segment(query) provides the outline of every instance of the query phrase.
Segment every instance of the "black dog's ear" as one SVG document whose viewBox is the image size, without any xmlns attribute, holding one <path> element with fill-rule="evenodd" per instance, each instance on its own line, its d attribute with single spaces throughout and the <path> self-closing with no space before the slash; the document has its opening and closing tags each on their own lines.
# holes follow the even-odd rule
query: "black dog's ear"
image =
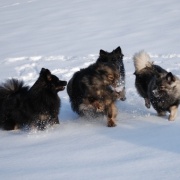
<svg viewBox="0 0 180 180">
<path fill-rule="evenodd" d="M 47 70 L 44 68 L 42 68 L 40 72 L 40 74 L 42 74 Z"/>
<path fill-rule="evenodd" d="M 118 47 L 113 51 L 116 53 L 120 53 L 121 54 L 122 53 L 121 50 L 120 46 Z"/>
<path fill-rule="evenodd" d="M 176 79 L 174 75 L 170 72 L 168 74 L 167 72 L 166 79 L 169 83 L 177 81 L 176 80 Z"/>
<path fill-rule="evenodd" d="M 101 49 L 99 53 L 100 56 L 103 56 L 107 54 L 107 52 Z"/>
<path fill-rule="evenodd" d="M 114 50 L 113 51 L 114 54 L 118 57 L 120 57 L 120 59 L 123 59 L 124 55 L 122 53 L 120 46 L 118 47 Z"/>
<path fill-rule="evenodd" d="M 48 81 L 51 81 L 52 77 L 51 78 L 51 73 L 48 69 L 42 68 L 40 72 L 40 76 L 45 76 L 43 77 L 47 78 Z"/>
</svg>

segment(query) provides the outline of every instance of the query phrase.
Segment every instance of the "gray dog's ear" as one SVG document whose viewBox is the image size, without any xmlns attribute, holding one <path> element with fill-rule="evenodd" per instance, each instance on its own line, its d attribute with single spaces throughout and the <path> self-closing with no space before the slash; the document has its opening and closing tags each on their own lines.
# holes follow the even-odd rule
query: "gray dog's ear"
<svg viewBox="0 0 180 180">
<path fill-rule="evenodd" d="M 177 81 L 176 80 L 175 76 L 170 72 L 168 74 L 167 72 L 166 79 L 168 82 L 169 83 Z"/>
</svg>

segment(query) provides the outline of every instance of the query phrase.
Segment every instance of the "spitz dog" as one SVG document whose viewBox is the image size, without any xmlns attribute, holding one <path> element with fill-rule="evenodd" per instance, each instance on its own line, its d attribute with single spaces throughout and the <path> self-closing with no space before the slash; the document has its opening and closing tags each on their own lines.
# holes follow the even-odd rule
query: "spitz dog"
<svg viewBox="0 0 180 180">
<path fill-rule="evenodd" d="M 5 83 L 0 86 L 0 128 L 5 130 L 24 129 L 28 129 L 35 128 L 39 130 L 44 130 L 48 126 L 55 124 L 59 124 L 58 116 L 60 107 L 60 99 L 58 96 L 58 92 L 64 90 L 67 83 L 66 81 L 61 81 L 47 69 L 43 68 L 42 67 L 39 77 L 32 87 L 25 86 L 23 81 L 21 81 L 14 79 L 7 80 Z"/>
<path fill-rule="evenodd" d="M 150 105 L 151 103 L 159 116 L 165 116 L 167 111 L 170 112 L 169 118 L 167 118 L 171 121 L 175 119 L 177 115 L 177 112 L 180 100 L 180 82 L 179 78 L 174 75 L 170 72 L 168 72 L 159 66 L 154 64 L 151 60 L 149 55 L 146 52 L 142 51 L 140 52 L 135 54 L 133 58 L 134 62 L 135 69 L 135 73 L 134 73 L 136 77 L 135 81 L 135 85 L 138 92 L 145 100 L 145 106 L 150 109 Z"/>
<path fill-rule="evenodd" d="M 107 117 L 107 126 L 112 127 L 116 126 L 115 119 L 117 115 L 117 109 L 115 103 L 117 99 L 125 100 L 125 72 L 123 63 L 122 59 L 123 55 L 119 46 L 118 48 L 110 53 L 100 50 L 100 55 L 96 62 L 88 67 L 81 70 L 75 73 L 68 83 L 67 88 L 68 96 L 69 94 L 72 110 L 81 115 L 90 118 L 105 114 Z"/>
<path fill-rule="evenodd" d="M 126 99 L 125 94 L 125 70 L 124 66 L 123 59 L 124 56 L 120 47 L 118 47 L 110 53 L 103 50 L 100 50 L 99 55 L 100 53 L 98 60 L 97 58 L 97 62 L 105 63 L 109 63 L 115 65 L 119 70 L 120 75 L 116 88 L 114 89 L 118 94 L 119 92 L 120 98 L 123 102 Z"/>
</svg>

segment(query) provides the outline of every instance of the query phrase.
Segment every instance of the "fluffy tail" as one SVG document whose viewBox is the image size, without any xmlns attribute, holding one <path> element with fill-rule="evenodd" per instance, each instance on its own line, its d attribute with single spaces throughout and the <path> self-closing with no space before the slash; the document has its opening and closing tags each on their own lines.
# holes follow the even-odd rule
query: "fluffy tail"
<svg viewBox="0 0 180 180">
<path fill-rule="evenodd" d="M 146 67 L 150 67 L 154 64 L 153 63 L 151 60 L 150 56 L 144 51 L 139 51 L 141 52 L 136 53 L 133 57 L 135 69 L 136 72 L 138 72 Z"/>
<path fill-rule="evenodd" d="M 0 100 L 6 99 L 8 97 L 17 93 L 26 93 L 28 91 L 29 87 L 24 85 L 24 82 L 22 81 L 20 81 L 16 79 L 11 79 L 9 80 L 8 80 L 4 83 L 1 85 L 0 86 Z"/>
</svg>

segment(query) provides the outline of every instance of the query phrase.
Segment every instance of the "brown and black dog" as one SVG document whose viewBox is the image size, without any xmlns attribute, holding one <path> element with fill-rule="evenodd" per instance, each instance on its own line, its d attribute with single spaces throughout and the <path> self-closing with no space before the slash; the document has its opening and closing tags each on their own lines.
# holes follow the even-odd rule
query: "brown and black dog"
<svg viewBox="0 0 180 180">
<path fill-rule="evenodd" d="M 107 115 L 107 126 L 110 127 L 116 126 L 115 120 L 117 115 L 117 109 L 115 103 L 117 99 L 125 100 L 125 72 L 123 62 L 123 55 L 121 51 L 120 47 L 117 48 L 110 53 L 100 50 L 100 55 L 95 63 L 75 73 L 68 83 L 67 88 L 68 96 L 69 94 L 72 110 L 81 115 L 90 118 L 99 116 L 100 115 Z"/>
</svg>

